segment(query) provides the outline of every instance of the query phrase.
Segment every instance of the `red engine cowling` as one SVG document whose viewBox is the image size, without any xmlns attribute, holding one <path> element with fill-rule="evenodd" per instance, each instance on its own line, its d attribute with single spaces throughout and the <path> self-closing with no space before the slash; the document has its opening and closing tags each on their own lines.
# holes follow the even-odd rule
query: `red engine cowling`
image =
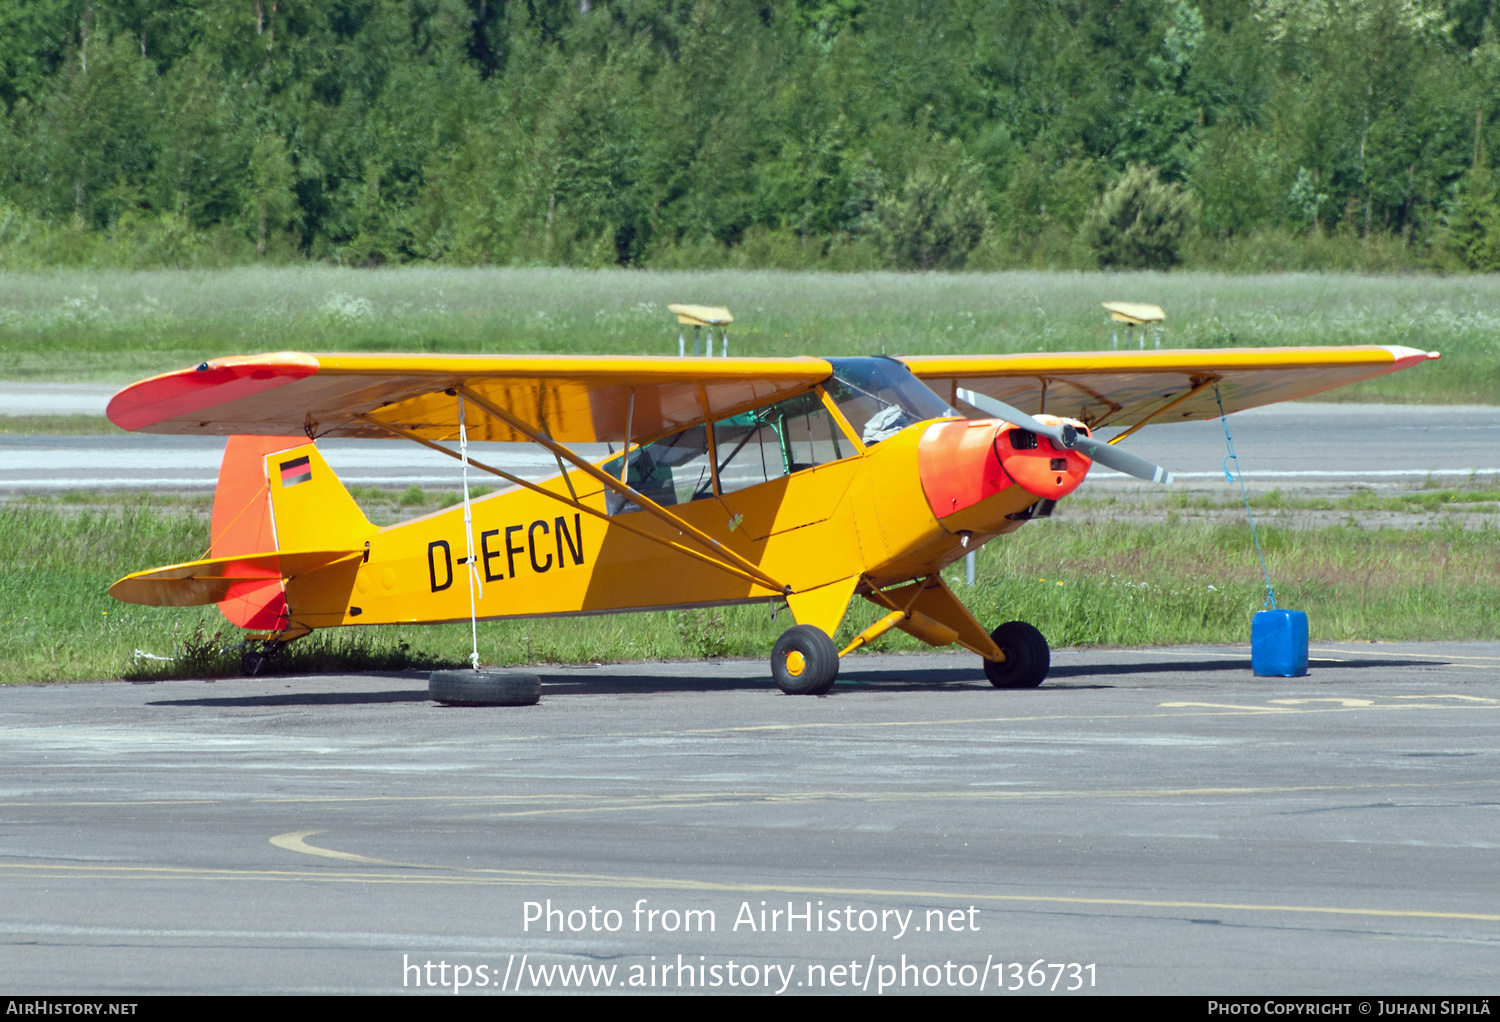
<svg viewBox="0 0 1500 1022">
<path fill-rule="evenodd" d="M 1024 489 L 1040 498 L 1057 500 L 1073 491 L 1084 479 L 1092 463 L 1090 459 L 1075 450 L 1067 450 L 1049 438 L 1007 424 L 997 431 L 994 447 L 999 460 L 1007 474 Z M 1087 435 L 1086 428 L 1076 425 L 1080 434 Z"/>
<path fill-rule="evenodd" d="M 1048 438 L 1031 433 L 999 420 L 962 420 L 936 423 L 920 439 L 918 461 L 921 483 L 934 515 L 941 519 L 969 507 L 1016 484 L 1039 499 L 1057 500 L 1079 486 L 1091 466 L 1091 460 L 1078 452 L 1063 449 Z M 1080 423 L 1074 425 L 1082 433 L 1086 432 Z"/>
</svg>

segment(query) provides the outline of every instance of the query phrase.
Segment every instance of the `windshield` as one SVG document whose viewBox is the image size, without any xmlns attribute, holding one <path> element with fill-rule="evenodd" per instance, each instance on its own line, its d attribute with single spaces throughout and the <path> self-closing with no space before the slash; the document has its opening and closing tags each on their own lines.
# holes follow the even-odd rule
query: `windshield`
<svg viewBox="0 0 1500 1022">
<path fill-rule="evenodd" d="M 833 378 L 825 384 L 825 389 L 866 445 L 874 444 L 891 436 L 912 423 L 938 418 L 959 416 L 940 397 L 917 379 L 903 363 L 886 357 L 829 358 L 834 369 Z"/>
</svg>

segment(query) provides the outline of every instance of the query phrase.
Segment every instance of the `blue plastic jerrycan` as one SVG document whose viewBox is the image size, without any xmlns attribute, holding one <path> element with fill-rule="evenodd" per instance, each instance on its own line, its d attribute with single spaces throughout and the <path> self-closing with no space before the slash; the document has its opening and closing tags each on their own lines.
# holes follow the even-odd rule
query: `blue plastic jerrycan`
<svg viewBox="0 0 1500 1022">
<path fill-rule="evenodd" d="M 1256 613 L 1252 621 L 1251 648 L 1251 662 L 1254 675 L 1268 677 L 1299 677 L 1307 675 L 1308 659 L 1308 624 L 1305 612 L 1286 610 L 1270 610 Z"/>
</svg>

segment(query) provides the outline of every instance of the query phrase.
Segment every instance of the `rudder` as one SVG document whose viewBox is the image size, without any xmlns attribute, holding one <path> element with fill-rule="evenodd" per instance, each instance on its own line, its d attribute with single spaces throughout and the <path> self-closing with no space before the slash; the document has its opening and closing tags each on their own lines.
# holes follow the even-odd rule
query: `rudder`
<svg viewBox="0 0 1500 1022">
<path fill-rule="evenodd" d="M 273 552 L 278 550 L 266 465 L 266 455 L 306 444 L 306 437 L 232 435 L 228 440 L 220 469 L 211 522 L 210 557 Z M 287 626 L 284 586 L 279 573 L 267 573 L 267 580 L 236 583 L 218 606 L 229 622 L 244 628 L 279 631 Z"/>
</svg>

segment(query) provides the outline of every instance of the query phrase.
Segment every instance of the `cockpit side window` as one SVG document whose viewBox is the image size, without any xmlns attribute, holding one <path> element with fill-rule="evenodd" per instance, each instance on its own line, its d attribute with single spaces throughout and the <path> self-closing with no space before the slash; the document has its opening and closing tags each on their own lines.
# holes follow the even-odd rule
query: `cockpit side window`
<svg viewBox="0 0 1500 1022">
<path fill-rule="evenodd" d="M 714 423 L 714 441 L 718 456 L 719 485 L 722 492 L 731 492 L 853 455 L 858 452 L 824 405 L 819 393 L 815 391 Z"/>
<path fill-rule="evenodd" d="M 857 454 L 859 450 L 826 407 L 820 390 L 813 390 L 765 407 L 720 420 L 712 425 L 720 492 L 732 492 Z M 713 472 L 705 426 L 696 426 L 630 451 L 627 484 L 659 505 L 670 506 L 714 497 Z M 639 505 L 611 490 L 606 492 L 606 507 L 610 515 L 640 511 Z M 617 455 L 600 466 L 607 474 L 619 479 L 623 455 Z M 870 406 L 879 414 L 880 404 L 875 400 Z"/>
<path fill-rule="evenodd" d="M 672 506 L 713 496 L 711 465 L 708 455 L 706 428 L 700 425 L 667 437 L 631 451 L 627 484 L 659 505 Z M 606 491 L 606 509 L 610 515 L 639 511 L 639 506 L 613 490 Z M 607 473 L 619 479 L 623 455 L 618 455 L 600 467 Z"/>
</svg>

